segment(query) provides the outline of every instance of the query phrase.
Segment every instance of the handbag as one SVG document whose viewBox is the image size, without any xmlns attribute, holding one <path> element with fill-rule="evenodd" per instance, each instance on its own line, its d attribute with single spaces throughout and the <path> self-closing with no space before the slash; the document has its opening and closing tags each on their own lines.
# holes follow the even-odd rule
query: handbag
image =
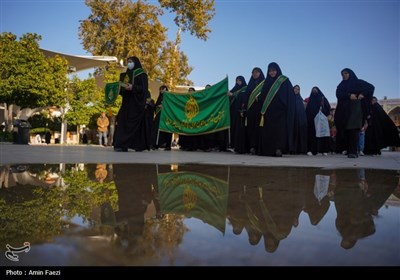
<svg viewBox="0 0 400 280">
<path fill-rule="evenodd" d="M 324 137 L 328 137 L 330 136 L 330 132 L 328 118 L 322 113 L 321 108 L 315 117 L 314 120 L 316 136 L 318 138 Z"/>
</svg>

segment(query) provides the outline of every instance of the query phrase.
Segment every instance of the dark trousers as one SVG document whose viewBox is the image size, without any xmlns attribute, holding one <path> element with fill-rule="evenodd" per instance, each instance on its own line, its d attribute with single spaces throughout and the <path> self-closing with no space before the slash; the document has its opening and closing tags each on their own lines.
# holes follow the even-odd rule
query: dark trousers
<svg viewBox="0 0 400 280">
<path fill-rule="evenodd" d="M 359 133 L 360 129 L 350 129 L 352 130 L 348 130 L 349 143 L 349 147 L 348 154 L 353 154 L 357 155 L 358 153 L 359 137 Z"/>
</svg>

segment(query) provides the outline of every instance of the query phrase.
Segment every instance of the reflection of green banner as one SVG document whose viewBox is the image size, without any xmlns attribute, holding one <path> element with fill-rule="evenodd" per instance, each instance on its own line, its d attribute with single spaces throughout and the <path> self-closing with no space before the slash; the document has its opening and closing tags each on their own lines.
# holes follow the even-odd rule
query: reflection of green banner
<svg viewBox="0 0 400 280">
<path fill-rule="evenodd" d="M 117 98 L 119 93 L 120 83 L 121 82 L 116 82 L 112 83 L 107 83 L 105 87 L 105 98 L 106 104 L 110 105 L 114 104 L 114 103 Z"/>
<path fill-rule="evenodd" d="M 158 186 L 161 210 L 164 214 L 168 213 L 183 214 L 188 217 L 195 217 L 215 227 L 223 233 L 225 232 L 225 220 L 227 208 L 228 188 L 227 182 L 210 176 L 192 172 L 173 172 L 158 175 Z"/>
<path fill-rule="evenodd" d="M 228 78 L 225 79 L 209 88 L 190 94 L 183 94 L 164 92 L 163 104 L 163 109 L 161 112 L 159 128 L 162 131 L 176 133 L 184 135 L 194 135 L 205 134 L 230 128 L 230 112 L 229 97 L 227 96 L 228 88 Z"/>
</svg>

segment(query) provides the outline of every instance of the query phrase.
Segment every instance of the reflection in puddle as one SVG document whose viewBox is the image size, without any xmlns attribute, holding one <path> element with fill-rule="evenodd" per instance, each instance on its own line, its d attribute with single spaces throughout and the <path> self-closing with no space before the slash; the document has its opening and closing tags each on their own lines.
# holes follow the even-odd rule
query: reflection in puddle
<svg viewBox="0 0 400 280">
<path fill-rule="evenodd" d="M 399 245 L 400 213 L 400 193 L 399 174 L 394 171 L 356 169 L 344 170 L 322 170 L 314 168 L 284 168 L 205 165 L 180 165 L 99 164 L 0 166 L 0 262 L 9 265 L 367 265 L 400 265 Z M 32 249 L 13 263 L 5 259 L 6 246 L 20 247 L 28 241 Z"/>
</svg>

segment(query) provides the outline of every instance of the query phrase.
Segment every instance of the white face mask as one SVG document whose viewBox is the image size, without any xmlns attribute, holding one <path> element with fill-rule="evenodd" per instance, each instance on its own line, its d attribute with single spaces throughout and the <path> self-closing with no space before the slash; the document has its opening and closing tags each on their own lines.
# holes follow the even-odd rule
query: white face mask
<svg viewBox="0 0 400 280">
<path fill-rule="evenodd" d="M 129 70 L 132 70 L 133 69 L 135 64 L 133 63 L 135 62 L 128 62 L 127 66 Z"/>
</svg>

